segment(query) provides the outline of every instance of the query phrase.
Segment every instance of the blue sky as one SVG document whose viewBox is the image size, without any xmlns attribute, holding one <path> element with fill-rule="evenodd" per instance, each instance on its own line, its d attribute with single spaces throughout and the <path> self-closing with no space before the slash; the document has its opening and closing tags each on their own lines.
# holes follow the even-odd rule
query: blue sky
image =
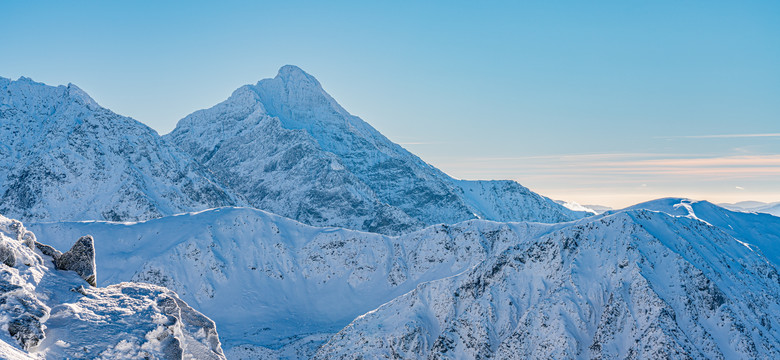
<svg viewBox="0 0 780 360">
<path fill-rule="evenodd" d="M 236 87 L 275 75 L 280 65 L 295 64 L 315 76 L 342 105 L 429 162 L 459 178 L 510 178 L 554 198 L 619 206 L 661 196 L 686 196 L 720 201 L 757 200 L 780 202 L 780 2 L 613 1 L 409 2 L 168 2 L 16 1 L 0 1 L 0 76 L 15 78 L 23 75 L 50 84 L 76 83 L 104 106 L 139 120 L 167 134 L 181 117 L 224 100 Z"/>
</svg>

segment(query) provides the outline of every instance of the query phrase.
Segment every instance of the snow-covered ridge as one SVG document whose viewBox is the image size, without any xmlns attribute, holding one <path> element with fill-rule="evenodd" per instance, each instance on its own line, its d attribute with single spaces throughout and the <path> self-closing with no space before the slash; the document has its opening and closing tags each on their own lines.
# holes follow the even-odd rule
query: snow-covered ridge
<svg viewBox="0 0 780 360">
<path fill-rule="evenodd" d="M 474 220 L 452 225 L 437 225 L 398 237 L 334 228 L 315 228 L 259 210 L 243 208 L 224 208 L 136 223 L 79 222 L 30 225 L 38 233 L 53 239 L 91 233 L 97 243 L 101 285 L 132 279 L 164 285 L 176 290 L 185 300 L 216 321 L 228 353 L 238 357 L 310 357 L 319 349 L 321 357 L 351 357 L 361 351 L 412 357 L 458 353 L 473 356 L 518 354 L 575 358 L 635 353 L 639 358 L 662 354 L 718 357 L 736 354 L 748 358 L 777 354 L 776 315 L 763 313 L 778 307 L 777 263 L 762 256 L 774 244 L 761 242 L 751 231 L 761 221 L 767 226 L 780 226 L 780 221 L 754 218 L 736 219 L 731 234 L 727 223 L 713 225 L 699 219 L 678 208 L 676 215 L 631 209 L 560 224 L 508 223 Z M 550 332 L 541 331 L 559 311 L 565 311 L 565 318 L 575 321 L 573 328 L 558 322 Z M 713 338 L 703 350 L 692 346 L 681 336 Z M 706 294 L 722 296 L 725 306 L 711 309 Z M 647 317 L 633 320 L 625 316 L 628 310 L 646 313 Z M 611 310 L 623 320 L 598 320 Z M 532 342 L 522 344 L 523 330 L 535 334 Z M 743 324 L 762 324 L 758 331 L 742 331 Z M 673 210 L 677 200 L 658 200 Z M 656 346 L 649 338 L 657 335 L 664 339 Z M 533 255 L 525 264 L 515 257 Z M 461 329 L 458 324 L 473 324 L 477 328 Z M 489 303 L 496 303 L 495 310 L 485 310 Z M 484 342 L 489 348 L 470 349 Z M 121 258 L 123 263 L 107 260 Z"/>
<path fill-rule="evenodd" d="M 148 219 L 174 213 L 242 203 L 213 180 L 211 174 L 185 154 L 168 144 L 152 129 L 130 118 L 121 116 L 101 107 L 84 92 L 72 84 L 54 87 L 23 78 L 16 81 L 0 78 L 0 157 L 0 213 L 23 220 L 52 221 L 97 219 L 114 220 L 133 220 Z"/>
<path fill-rule="evenodd" d="M 361 119 L 350 114 L 325 92 L 317 80 L 297 67 L 288 65 L 281 68 L 277 77 L 239 88 L 225 101 L 209 109 L 197 111 L 181 120 L 174 131 L 165 136 L 210 169 L 227 186 L 247 199 L 250 205 L 317 226 L 334 226 L 390 234 L 397 234 L 439 223 L 452 223 L 478 218 L 500 221 L 560 222 L 585 217 L 587 213 L 572 211 L 511 181 L 488 182 L 455 180 L 389 140 Z"/>
<path fill-rule="evenodd" d="M 645 209 L 663 212 L 671 215 L 688 217 L 700 220 L 718 228 L 738 240 L 756 247 L 770 261 L 780 269 L 780 217 L 762 213 L 748 213 L 729 210 L 706 201 L 702 201 L 680 198 L 664 198 L 635 205 L 626 209 Z"/>
<path fill-rule="evenodd" d="M 65 358 L 136 359 L 141 358 L 190 359 L 225 359 L 214 322 L 193 309 L 171 291 L 157 285 L 125 282 L 97 288 L 89 283 L 95 279 L 94 250 L 91 237 L 81 237 L 68 252 L 62 253 L 51 247 L 37 242 L 34 234 L 26 230 L 21 222 L 0 216 L 0 323 L 0 357 L 7 359 L 60 359 Z"/>
<path fill-rule="evenodd" d="M 632 209 L 568 227 L 519 243 L 490 257 L 476 267 L 456 276 L 422 284 L 414 290 L 360 317 L 332 338 L 313 356 L 318 359 L 389 358 L 518 358 L 582 358 L 759 359 L 780 357 L 780 275 L 775 267 L 760 255 L 717 228 L 695 219 Z"/>
<path fill-rule="evenodd" d="M 780 216 L 780 202 L 767 203 L 755 201 L 746 201 L 732 204 L 720 204 L 718 205 L 733 211 L 765 213 L 770 214 L 776 216 Z"/>
<path fill-rule="evenodd" d="M 31 228 L 50 239 L 67 239 L 70 234 L 85 232 L 93 235 L 97 244 L 100 285 L 130 280 L 155 283 L 175 290 L 184 299 L 218 323 L 223 341 L 229 347 L 244 343 L 277 347 L 303 334 L 336 332 L 357 316 L 411 290 L 419 283 L 453 275 L 476 265 L 496 249 L 550 228 L 541 224 L 506 224 L 482 221 L 473 221 L 451 226 L 439 225 L 398 237 L 334 228 L 317 228 L 259 210 L 246 208 L 224 208 L 134 223 L 81 222 L 32 224 Z"/>
</svg>

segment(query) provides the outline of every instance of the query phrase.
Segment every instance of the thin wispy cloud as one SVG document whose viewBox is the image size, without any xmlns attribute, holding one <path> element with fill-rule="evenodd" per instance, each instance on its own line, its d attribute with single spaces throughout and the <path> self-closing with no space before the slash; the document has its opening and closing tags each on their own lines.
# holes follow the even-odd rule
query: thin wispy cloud
<svg viewBox="0 0 780 360">
<path fill-rule="evenodd" d="M 739 138 L 748 138 L 771 137 L 780 137 L 780 133 L 759 133 L 755 134 L 725 134 L 703 135 L 693 135 L 677 136 L 673 136 L 657 137 L 660 138 L 665 138 L 672 139 L 670 138 L 697 139 L 716 139 Z"/>
<path fill-rule="evenodd" d="M 780 176 L 780 154 L 757 155 L 708 156 L 689 154 L 685 155 L 649 153 L 619 153 L 614 154 L 575 154 L 552 156 L 470 158 L 439 164 L 447 171 L 459 177 L 470 179 L 484 179 L 486 174 L 499 174 L 501 178 L 516 180 L 543 193 L 561 197 L 574 194 L 576 199 L 589 199 L 587 194 L 598 192 L 599 196 L 612 192 L 625 195 L 630 198 L 651 196 L 648 192 L 655 191 L 652 196 L 691 195 L 696 194 L 709 197 L 705 191 L 716 191 L 720 194 L 732 191 L 747 193 L 745 184 L 751 184 L 751 191 L 776 181 Z M 681 192 L 676 194 L 666 193 L 662 190 L 671 186 Z M 736 188 L 734 182 L 742 184 Z M 572 192 L 575 187 L 579 193 Z M 566 188 L 568 192 L 559 191 Z"/>
</svg>

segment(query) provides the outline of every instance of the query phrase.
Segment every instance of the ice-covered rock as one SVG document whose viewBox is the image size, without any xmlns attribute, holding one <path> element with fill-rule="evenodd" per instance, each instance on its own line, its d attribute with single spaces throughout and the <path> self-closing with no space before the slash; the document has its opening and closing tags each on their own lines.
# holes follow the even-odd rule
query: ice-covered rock
<svg viewBox="0 0 780 360">
<path fill-rule="evenodd" d="M 88 283 L 92 286 L 97 286 L 94 242 L 92 236 L 81 236 L 70 250 L 64 253 L 55 259 L 55 265 L 58 270 L 69 270 L 74 271 L 78 274 Z"/>
</svg>

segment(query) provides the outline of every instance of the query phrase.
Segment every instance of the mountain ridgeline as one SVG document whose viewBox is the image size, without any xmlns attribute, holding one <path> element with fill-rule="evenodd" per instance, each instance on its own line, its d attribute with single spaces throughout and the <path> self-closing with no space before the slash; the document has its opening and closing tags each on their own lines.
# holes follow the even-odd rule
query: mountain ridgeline
<svg viewBox="0 0 780 360">
<path fill-rule="evenodd" d="M 215 182 L 209 172 L 186 154 L 166 142 L 152 129 L 130 118 L 118 115 L 100 106 L 75 85 L 52 87 L 22 77 L 16 81 L 0 78 L 0 204 L 0 214 L 26 221 L 95 220 L 144 220 L 177 213 L 242 203 L 222 186 Z"/>
<path fill-rule="evenodd" d="M 453 179 L 391 141 L 359 118 L 351 115 L 323 90 L 318 81 L 295 66 L 284 66 L 276 77 L 239 88 L 225 101 L 209 109 L 198 111 L 181 120 L 175 130 L 164 138 L 145 125 L 101 107 L 75 85 L 52 87 L 24 78 L 15 81 L 0 79 L 0 213 L 27 221 L 99 220 L 134 221 L 223 206 L 250 206 L 269 211 L 315 226 L 334 226 L 395 235 L 439 223 L 451 223 L 478 218 L 499 221 L 561 222 L 584 217 L 586 213 L 574 212 L 512 181 L 466 181 Z"/>
<path fill-rule="evenodd" d="M 56 246 L 65 247 L 82 234 L 95 235 L 100 286 L 130 281 L 148 282 L 174 289 L 182 299 L 216 322 L 227 357 L 235 359 L 484 358 L 627 359 L 763 359 L 780 357 L 780 282 L 778 249 L 780 218 L 764 214 L 735 213 L 708 203 L 677 199 L 663 199 L 627 209 L 560 224 L 512 223 L 472 220 L 452 225 L 436 225 L 397 237 L 342 229 L 312 227 L 256 209 L 225 208 L 134 223 L 84 222 L 29 224 L 30 229 Z"/>
</svg>

